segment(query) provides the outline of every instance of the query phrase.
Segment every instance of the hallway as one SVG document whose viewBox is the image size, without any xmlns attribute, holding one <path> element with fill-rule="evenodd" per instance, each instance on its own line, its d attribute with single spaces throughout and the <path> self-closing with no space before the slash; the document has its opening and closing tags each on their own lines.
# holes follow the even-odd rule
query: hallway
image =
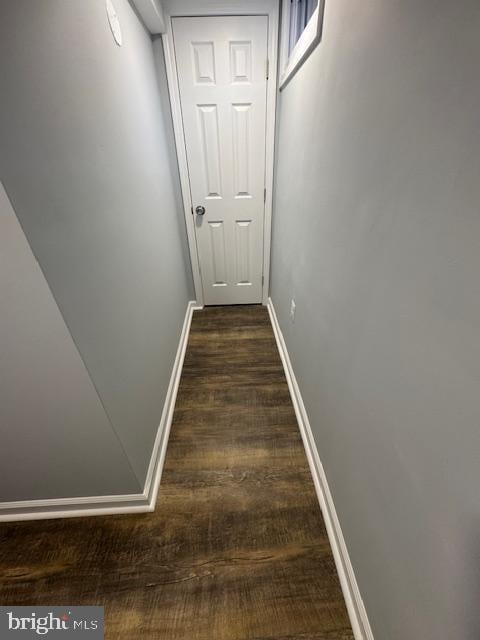
<svg viewBox="0 0 480 640">
<path fill-rule="evenodd" d="M 20 625 L 62 625 L 52 619 L 55 607 L 68 607 L 70 629 L 101 626 L 102 612 L 73 611 L 77 605 L 105 605 L 105 637 L 118 640 L 480 640 L 480 499 L 480 296 L 480 122 L 480 3 L 475 0 L 374 0 L 364 3 L 318 0 L 0 0 L 0 639 L 18 630 L 14 604 L 28 608 Z"/>
<path fill-rule="evenodd" d="M 70 519 L 0 525 L 0 601 L 2 605 L 97 604 L 105 606 L 106 638 L 184 640 L 352 640 L 353 636 L 281 363 L 266 308 L 259 306 L 211 307 L 194 314 L 156 510 L 153 514 Z"/>
</svg>

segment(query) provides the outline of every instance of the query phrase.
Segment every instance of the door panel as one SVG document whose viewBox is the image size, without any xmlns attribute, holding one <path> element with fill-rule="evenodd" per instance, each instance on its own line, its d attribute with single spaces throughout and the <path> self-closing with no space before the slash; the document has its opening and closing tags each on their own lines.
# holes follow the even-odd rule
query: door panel
<svg viewBox="0 0 480 640">
<path fill-rule="evenodd" d="M 205 304 L 261 303 L 262 291 L 265 164 L 266 91 L 266 73 L 268 16 L 232 16 L 221 17 L 173 18 L 173 31 L 192 200 L 194 207 L 204 206 L 204 216 L 195 215 L 195 232 L 200 264 Z"/>
<path fill-rule="evenodd" d="M 220 153 L 218 123 L 218 111 L 216 105 L 198 105 L 199 127 L 201 135 L 201 147 L 205 180 L 205 184 L 204 195 L 205 199 L 221 198 L 221 184 Z"/>
</svg>

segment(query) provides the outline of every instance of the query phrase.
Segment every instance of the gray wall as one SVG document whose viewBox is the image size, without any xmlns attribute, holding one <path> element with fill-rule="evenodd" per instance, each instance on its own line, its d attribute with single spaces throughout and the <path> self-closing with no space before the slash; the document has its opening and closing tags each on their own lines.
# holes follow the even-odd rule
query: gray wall
<svg viewBox="0 0 480 640">
<path fill-rule="evenodd" d="M 376 640 L 475 640 L 480 634 L 480 298 L 480 87 L 478 71 L 480 56 L 480 4 L 475 0 L 370 0 L 356 3 L 345 0 L 327 0 L 323 41 L 281 94 L 274 219 L 272 297 L 300 385 Z M 295 324 L 288 317 L 291 297 L 297 304 Z"/>
<path fill-rule="evenodd" d="M 0 294 L 1 298 L 0 343 L 0 501 L 34 498 L 104 495 L 138 492 L 142 490 L 103 409 L 99 398 L 28 244 L 1 183 L 0 184 Z"/>
<path fill-rule="evenodd" d="M 16 213 L 105 410 L 127 454 L 139 485 L 143 487 L 187 304 L 193 289 L 186 261 L 183 215 L 179 207 L 178 177 L 172 152 L 171 118 L 165 98 L 165 75 L 160 51 L 156 69 L 151 40 L 127 0 L 114 0 L 123 33 L 124 46 L 118 47 L 111 36 L 103 0 L 1 0 L 0 13 L 0 176 Z M 18 436 L 16 444 L 29 447 L 27 435 Z M 35 427 L 49 433 L 49 423 L 41 423 Z M 64 492 L 64 487 L 53 483 L 51 491 Z M 48 468 L 48 460 L 44 459 L 39 468 Z M 82 423 L 88 422 L 89 416 L 81 414 Z M 30 323 L 35 327 L 36 319 L 32 312 Z"/>
</svg>

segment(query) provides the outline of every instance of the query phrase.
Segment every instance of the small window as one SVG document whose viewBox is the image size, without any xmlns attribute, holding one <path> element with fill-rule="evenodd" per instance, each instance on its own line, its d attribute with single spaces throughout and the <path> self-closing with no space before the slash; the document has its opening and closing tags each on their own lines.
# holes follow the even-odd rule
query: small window
<svg viewBox="0 0 480 640">
<path fill-rule="evenodd" d="M 284 0 L 282 16 L 281 68 L 280 89 L 285 85 L 298 69 L 321 39 L 323 15 L 323 0 Z"/>
</svg>

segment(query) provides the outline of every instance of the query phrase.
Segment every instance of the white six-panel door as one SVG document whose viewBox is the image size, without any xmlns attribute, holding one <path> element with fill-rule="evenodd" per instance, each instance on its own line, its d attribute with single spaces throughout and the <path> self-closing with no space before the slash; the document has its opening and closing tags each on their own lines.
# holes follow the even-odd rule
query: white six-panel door
<svg viewBox="0 0 480 640">
<path fill-rule="evenodd" d="M 232 16 L 221 17 L 173 18 L 173 32 L 184 130 L 197 245 L 205 304 L 236 304 L 259 303 L 262 299 L 265 167 L 266 91 L 268 16 Z"/>
</svg>

